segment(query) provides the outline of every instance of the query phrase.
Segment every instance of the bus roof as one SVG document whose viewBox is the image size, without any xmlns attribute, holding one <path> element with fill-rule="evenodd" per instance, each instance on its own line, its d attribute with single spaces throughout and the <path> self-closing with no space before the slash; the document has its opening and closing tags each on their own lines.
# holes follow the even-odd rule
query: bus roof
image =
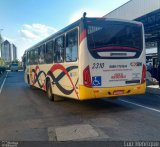
<svg viewBox="0 0 160 147">
<path fill-rule="evenodd" d="M 48 41 L 57 36 L 58 36 L 63 33 L 70 29 L 76 27 L 77 25 L 78 27 L 81 21 L 81 19 L 80 19 L 75 22 L 71 24 L 57 32 L 53 34 L 41 41 L 31 47 L 26 50 L 26 51 L 31 50 L 35 47 L 40 45 L 41 44 L 42 44 Z"/>
<path fill-rule="evenodd" d="M 31 50 L 36 47 L 37 47 L 42 44 L 49 41 L 50 40 L 55 37 L 60 35 L 65 32 L 77 26 L 79 26 L 81 21 L 82 21 L 83 17 L 81 18 L 75 22 L 62 29 L 57 32 L 53 34 L 41 41 L 36 44 L 25 50 L 25 52 Z M 85 19 L 88 21 L 93 21 L 98 19 L 101 20 L 102 20 L 117 21 L 129 23 L 141 24 L 143 23 L 135 21 L 129 20 L 118 19 L 112 18 L 114 19 L 110 18 L 98 17 L 86 17 Z"/>
</svg>

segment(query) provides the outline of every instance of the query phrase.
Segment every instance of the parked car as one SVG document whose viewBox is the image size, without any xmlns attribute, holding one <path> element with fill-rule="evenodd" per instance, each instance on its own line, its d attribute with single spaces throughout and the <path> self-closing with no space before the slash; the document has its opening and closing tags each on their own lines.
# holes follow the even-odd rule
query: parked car
<svg viewBox="0 0 160 147">
<path fill-rule="evenodd" d="M 18 73 L 18 64 L 14 63 L 10 65 L 10 70 L 13 71 L 17 71 Z"/>
</svg>

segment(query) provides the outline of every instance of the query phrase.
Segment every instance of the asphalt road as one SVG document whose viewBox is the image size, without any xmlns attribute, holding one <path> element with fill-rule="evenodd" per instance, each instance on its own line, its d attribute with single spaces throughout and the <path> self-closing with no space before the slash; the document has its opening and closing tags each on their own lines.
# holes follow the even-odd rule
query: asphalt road
<svg viewBox="0 0 160 147">
<path fill-rule="evenodd" d="M 109 141 L 116 140 L 116 141 L 123 140 L 137 140 L 156 141 L 160 140 L 160 95 L 155 95 L 147 93 L 144 95 L 129 96 L 125 97 L 121 97 L 117 100 L 113 100 L 103 99 L 86 101 L 66 100 L 58 102 L 50 102 L 47 98 L 45 92 L 37 89 L 33 90 L 28 87 L 24 82 L 23 72 L 8 72 L 6 79 L 0 80 L 0 89 L 1 87 L 0 96 L 0 140 L 7 140 L 30 141 L 40 141 L 57 140 L 57 135 L 55 130 L 58 128 L 63 127 L 78 125 L 90 125 L 98 135 L 93 136 L 80 139 L 81 140 L 105 140 Z M 50 129 L 53 132 L 49 132 Z"/>
</svg>

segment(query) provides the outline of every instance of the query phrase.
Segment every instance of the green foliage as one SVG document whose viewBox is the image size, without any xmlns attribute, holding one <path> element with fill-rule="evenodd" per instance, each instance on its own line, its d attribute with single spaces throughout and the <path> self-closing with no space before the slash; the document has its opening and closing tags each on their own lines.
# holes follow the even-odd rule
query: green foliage
<svg viewBox="0 0 160 147">
<path fill-rule="evenodd" d="M 5 62 L 4 59 L 0 58 L 0 66 L 5 66 Z"/>
<path fill-rule="evenodd" d="M 17 59 L 11 62 L 13 63 L 17 63 L 17 65 L 20 61 Z"/>
</svg>

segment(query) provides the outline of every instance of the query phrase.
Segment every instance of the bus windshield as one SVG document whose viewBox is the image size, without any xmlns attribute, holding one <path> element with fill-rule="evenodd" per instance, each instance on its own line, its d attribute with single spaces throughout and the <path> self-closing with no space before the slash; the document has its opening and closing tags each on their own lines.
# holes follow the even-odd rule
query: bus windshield
<svg viewBox="0 0 160 147">
<path fill-rule="evenodd" d="M 140 55 L 142 51 L 143 47 L 142 25 L 140 24 L 135 24 L 127 22 L 111 21 L 99 20 L 95 20 L 97 21 L 89 21 L 87 22 L 88 46 L 90 52 L 93 57 L 98 58 L 118 58 L 116 57 L 123 58 L 138 58 Z M 104 57 L 104 53 L 107 53 L 105 52 L 109 52 L 113 54 L 107 54 Z M 126 54 L 127 51 L 130 54 Z M 103 56 L 101 56 L 102 54 L 103 52 Z M 114 55 L 116 56 L 111 56 Z"/>
</svg>

